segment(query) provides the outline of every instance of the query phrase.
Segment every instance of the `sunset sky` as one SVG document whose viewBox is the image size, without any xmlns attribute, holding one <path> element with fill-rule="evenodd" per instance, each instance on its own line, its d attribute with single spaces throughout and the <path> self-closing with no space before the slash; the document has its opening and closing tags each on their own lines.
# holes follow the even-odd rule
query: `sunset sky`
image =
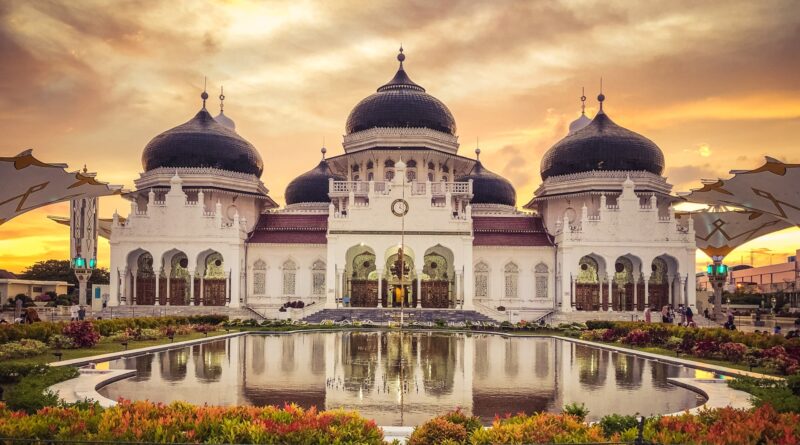
<svg viewBox="0 0 800 445">
<path fill-rule="evenodd" d="M 86 164 L 102 180 L 131 187 L 141 168 L 141 151 L 152 137 L 191 118 L 199 110 L 203 79 L 207 75 L 211 110 L 217 114 L 219 85 L 225 85 L 226 114 L 237 122 L 237 131 L 257 147 L 266 163 L 262 180 L 279 203 L 290 180 L 316 164 L 324 137 L 330 155 L 340 154 L 345 121 L 353 106 L 391 78 L 396 69 L 396 52 L 402 41 L 409 76 L 450 107 L 456 119 L 462 155 L 471 157 L 478 137 L 485 166 L 509 178 L 517 189 L 519 206 L 527 202 L 540 181 L 539 164 L 544 151 L 566 134 L 567 124 L 579 116 L 581 87 L 586 86 L 588 115 L 594 114 L 601 75 L 606 96 L 605 111 L 619 124 L 649 137 L 665 151 L 667 176 L 677 192 L 700 186 L 700 178 L 726 177 L 728 170 L 754 168 L 768 155 L 787 162 L 800 163 L 800 16 L 795 1 L 656 2 L 522 1 L 316 1 L 257 2 L 239 1 L 88 1 L 0 0 L 0 156 L 12 156 L 29 147 L 45 162 L 64 162 L 76 169 Z M 67 215 L 67 203 L 34 211 L 0 226 L 0 268 L 18 271 L 37 260 L 68 257 L 68 229 L 45 219 L 48 214 Z M 757 265 L 780 260 L 800 247 L 800 229 L 791 229 L 749 243 L 731 254 L 729 263 L 749 262 L 749 249 L 770 249 L 753 257 Z M 102 198 L 101 216 L 109 217 L 117 207 L 124 217 L 130 207 L 119 198 Z M 100 243 L 100 264 L 108 266 L 108 243 Z"/>
</svg>

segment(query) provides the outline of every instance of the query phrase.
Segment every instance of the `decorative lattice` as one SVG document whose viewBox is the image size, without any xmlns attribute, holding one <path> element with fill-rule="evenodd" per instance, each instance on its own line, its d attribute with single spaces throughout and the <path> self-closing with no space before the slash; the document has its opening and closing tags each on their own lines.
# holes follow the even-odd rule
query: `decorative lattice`
<svg viewBox="0 0 800 445">
<path fill-rule="evenodd" d="M 322 295 L 325 293 L 326 281 L 326 266 L 324 262 L 320 261 L 316 261 L 312 266 L 312 294 L 317 295 Z"/>
<path fill-rule="evenodd" d="M 295 295 L 296 291 L 296 266 L 294 262 L 288 259 L 283 265 L 283 295 Z"/>
<path fill-rule="evenodd" d="M 516 298 L 518 294 L 519 268 L 514 262 L 505 265 L 504 269 L 505 275 L 505 298 Z"/>
<path fill-rule="evenodd" d="M 480 272 L 475 274 L 475 297 L 479 298 L 483 298 L 488 297 L 488 274 L 484 272 Z"/>
<path fill-rule="evenodd" d="M 536 298 L 542 299 L 547 298 L 548 292 L 548 277 L 545 275 L 537 275 L 535 279 L 535 292 Z"/>
</svg>

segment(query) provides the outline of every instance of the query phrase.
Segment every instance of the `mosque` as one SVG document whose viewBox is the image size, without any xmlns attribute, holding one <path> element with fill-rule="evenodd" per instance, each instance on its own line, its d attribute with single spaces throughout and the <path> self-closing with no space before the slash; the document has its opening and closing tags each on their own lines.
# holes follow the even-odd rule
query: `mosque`
<svg viewBox="0 0 800 445">
<path fill-rule="evenodd" d="M 691 220 L 678 221 L 672 205 L 677 201 L 664 175 L 665 157 L 654 141 L 614 123 L 603 108 L 605 97 L 599 94 L 599 112 L 590 120 L 583 111 L 564 137 L 547 151 L 541 162 L 541 184 L 530 199 L 519 200 L 512 183 L 483 165 L 478 148 L 475 157 L 460 155 L 456 121 L 446 105 L 408 77 L 402 49 L 398 55 L 399 68 L 392 79 L 355 105 L 346 121 L 342 155 L 327 157 L 323 147 L 319 164 L 292 180 L 285 189 L 285 207 L 279 207 L 262 181 L 263 161 L 255 147 L 240 135 L 220 104 L 220 114 L 212 117 L 205 105 L 209 94 L 202 92 L 203 107 L 190 121 L 155 136 L 143 149 L 142 172 L 127 197 L 131 210 L 125 219 L 115 213 L 110 233 L 111 261 L 110 305 L 217 306 L 275 309 L 291 301 L 318 308 L 408 308 L 476 311 L 497 320 L 506 310 L 527 313 L 590 311 L 632 312 L 668 304 L 695 304 L 695 237 Z"/>
</svg>

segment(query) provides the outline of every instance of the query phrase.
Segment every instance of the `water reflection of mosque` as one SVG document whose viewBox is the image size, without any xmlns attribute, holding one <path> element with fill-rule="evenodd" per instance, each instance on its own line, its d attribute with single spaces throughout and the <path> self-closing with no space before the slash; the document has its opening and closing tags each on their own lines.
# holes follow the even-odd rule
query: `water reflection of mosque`
<svg viewBox="0 0 800 445">
<path fill-rule="evenodd" d="M 582 401 L 594 413 L 614 411 L 649 413 L 666 405 L 683 410 L 693 395 L 675 391 L 665 380 L 686 371 L 658 363 L 549 338 L 507 338 L 487 334 L 455 335 L 441 333 L 345 332 L 325 334 L 254 335 L 229 339 L 125 360 L 120 365 L 139 370 L 133 382 L 118 382 L 136 397 L 162 401 L 185 400 L 196 403 L 225 404 L 281 405 L 291 402 L 304 406 L 357 409 L 384 425 L 419 423 L 435 414 L 460 407 L 489 421 L 497 414 L 558 410 L 565 402 Z M 619 395 L 652 387 L 663 400 L 659 407 L 655 407 L 650 397 L 626 397 L 622 407 Z M 146 379 L 151 384 L 131 386 Z"/>
</svg>

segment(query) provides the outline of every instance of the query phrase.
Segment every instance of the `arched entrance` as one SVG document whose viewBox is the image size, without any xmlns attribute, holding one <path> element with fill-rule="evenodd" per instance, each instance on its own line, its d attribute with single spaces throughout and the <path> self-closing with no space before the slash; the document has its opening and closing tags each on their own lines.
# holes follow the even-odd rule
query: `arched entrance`
<svg viewBox="0 0 800 445">
<path fill-rule="evenodd" d="M 198 273 L 200 278 L 195 278 L 195 287 L 194 304 L 198 305 L 219 306 L 224 306 L 227 302 L 227 288 L 228 282 L 224 264 L 224 258 L 219 252 L 213 251 L 207 251 L 200 254 L 198 258 L 200 266 Z"/>
<path fill-rule="evenodd" d="M 579 262 L 577 277 L 575 277 L 575 306 L 577 310 L 592 311 L 598 311 L 601 307 L 601 301 L 600 294 L 602 286 L 599 279 L 599 262 L 592 256 L 587 255 L 581 258 Z M 603 309 L 606 309 L 605 304 L 603 304 Z"/>
<path fill-rule="evenodd" d="M 348 276 L 348 288 L 344 294 L 349 300 L 350 307 L 376 307 L 378 303 L 378 276 L 376 270 L 376 257 L 374 251 L 367 247 L 358 247 L 356 251 L 352 252 L 353 258 L 350 264 L 350 270 Z"/>
<path fill-rule="evenodd" d="M 186 254 L 182 252 L 178 252 L 171 257 L 170 264 L 168 285 L 169 289 L 169 304 L 174 305 L 187 305 L 189 301 L 190 283 L 190 278 L 188 270 L 189 263 Z"/>
<path fill-rule="evenodd" d="M 418 295 L 413 286 L 416 282 L 417 277 L 414 271 L 414 265 L 412 257 L 399 248 L 398 251 L 388 257 L 385 270 L 385 281 L 387 285 L 388 293 L 383 293 L 383 299 L 382 304 L 386 307 L 416 307 Z"/>
<path fill-rule="evenodd" d="M 614 274 L 612 280 L 612 288 L 611 293 L 612 309 L 616 311 L 634 311 L 634 281 L 633 277 L 634 269 L 633 263 L 630 258 L 624 256 L 619 258 L 615 261 L 614 268 Z"/>
<path fill-rule="evenodd" d="M 665 258 L 657 257 L 652 261 L 650 278 L 648 283 L 649 297 L 649 305 L 656 310 L 661 310 L 666 305 L 670 304 L 669 297 L 669 280 L 668 276 L 669 270 L 668 264 Z"/>
<path fill-rule="evenodd" d="M 135 287 L 134 304 L 141 305 L 155 305 L 156 277 L 153 268 L 153 256 L 148 252 L 144 252 L 138 256 L 136 261 L 135 282 Z"/>
<path fill-rule="evenodd" d="M 420 287 L 421 306 L 424 308 L 448 308 L 452 307 L 452 292 L 454 280 L 454 272 L 452 264 L 453 256 L 451 250 L 438 246 L 428 250 L 425 254 L 422 272 Z M 415 288 L 418 288 L 415 282 Z"/>
</svg>

